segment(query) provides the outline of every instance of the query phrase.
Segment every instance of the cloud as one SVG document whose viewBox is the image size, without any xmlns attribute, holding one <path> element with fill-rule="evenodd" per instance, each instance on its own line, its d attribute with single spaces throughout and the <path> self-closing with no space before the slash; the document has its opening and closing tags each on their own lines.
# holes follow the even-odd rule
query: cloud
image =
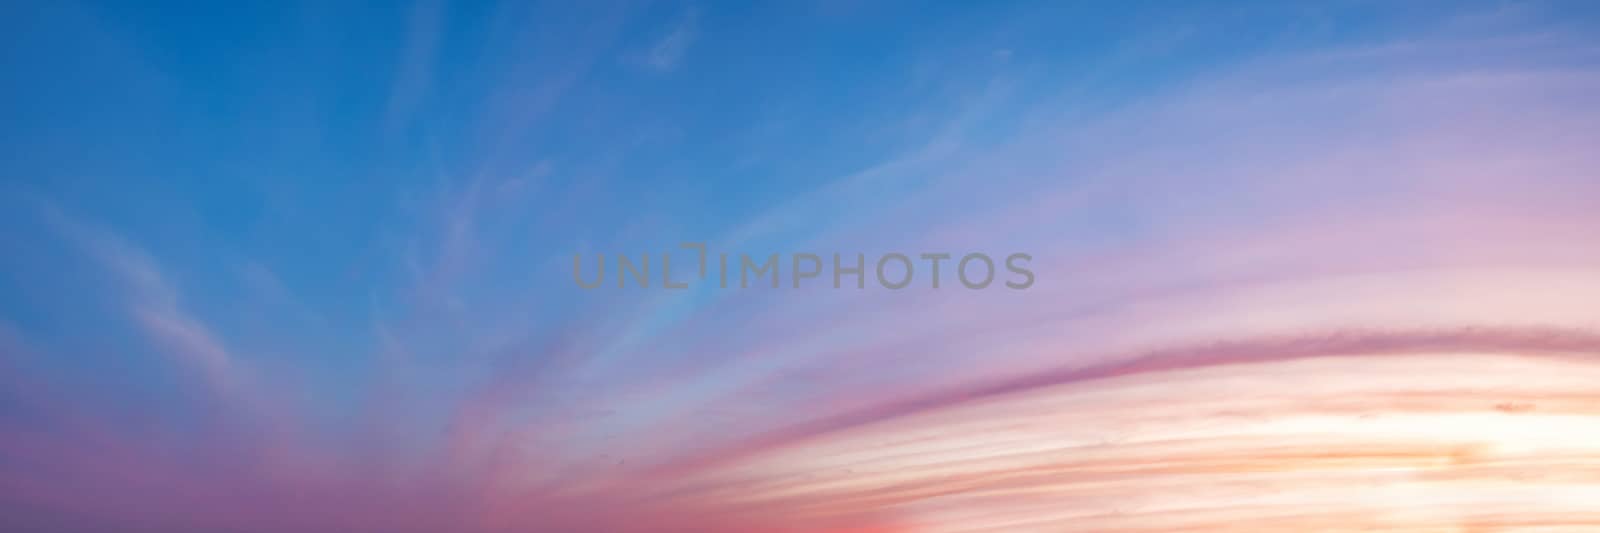
<svg viewBox="0 0 1600 533">
<path fill-rule="evenodd" d="M 682 17 L 682 20 L 675 25 L 672 30 L 659 40 L 645 53 L 643 61 L 646 66 L 657 71 L 667 72 L 676 69 L 684 58 L 697 35 L 698 29 L 698 15 L 694 11 Z"/>
<path fill-rule="evenodd" d="M 1073 107 L 1075 94 L 1024 102 L 995 95 L 919 112 L 952 118 L 924 144 L 725 227 L 726 241 L 805 250 L 1032 251 L 1040 283 L 1028 292 L 940 290 L 618 294 L 564 300 L 567 274 L 557 267 L 546 286 L 495 276 L 498 259 L 533 243 L 495 239 L 507 183 L 493 177 L 526 128 L 586 66 L 512 77 L 522 87 L 490 100 L 485 170 L 437 196 L 419 236 L 416 283 L 390 289 L 449 312 L 377 321 L 370 329 L 384 388 L 350 413 L 366 422 L 290 438 L 297 453 L 264 455 L 207 430 L 180 434 L 186 455 L 133 431 L 94 443 L 4 428 L 0 465 L 31 464 L 52 475 L 40 486 L 31 473 L 0 469 L 0 504 L 30 503 L 24 526 L 62 516 L 162 531 L 924 531 L 1035 530 L 1314 529 L 1357 515 L 1404 527 L 1593 523 L 1594 411 L 1599 252 L 1590 245 L 1595 184 L 1593 73 L 1583 69 L 1529 69 L 1505 58 L 1545 59 L 1550 50 L 1501 50 L 1494 61 L 1414 55 L 1426 45 L 1265 60 L 1210 72 L 1090 113 Z M 134 323 L 178 362 L 221 384 L 235 380 L 238 351 L 186 306 L 177 281 L 132 240 L 60 215 L 57 226 L 118 281 Z M 691 14 L 648 53 L 644 65 L 663 71 L 679 66 L 697 31 Z M 605 204 L 607 184 L 587 183 L 595 195 L 564 202 L 562 214 Z M 315 404 L 285 415 L 299 423 L 345 407 Z M 253 277 L 264 295 L 282 291 L 264 268 Z M 286 398 L 298 392 L 281 380 L 265 390 Z M 569 232 L 575 215 L 541 218 Z M 248 407 L 203 403 L 231 417 Z"/>
<path fill-rule="evenodd" d="M 412 115 L 425 98 L 430 87 L 446 12 L 441 0 L 422 0 L 412 6 L 408 19 L 405 43 L 402 54 L 398 62 L 399 66 L 386 106 L 385 119 L 386 135 L 396 135 L 409 125 Z"/>
<path fill-rule="evenodd" d="M 1536 523 L 1594 524 L 1600 517 L 1583 503 L 1594 494 L 1589 476 L 1564 473 L 1593 469 L 1599 451 L 1587 435 L 1600 435 L 1600 419 L 1584 383 L 1597 377 L 1592 332 L 1575 346 L 1584 351 L 1549 358 L 1519 355 L 1548 349 L 1533 331 L 1531 347 L 1493 343 L 1486 353 L 1459 343 L 1412 345 L 1421 351 L 1329 351 L 1314 357 L 1229 362 L 1225 367 L 1172 368 L 1090 382 L 1032 386 L 995 396 L 982 395 L 796 441 L 690 475 L 688 498 L 781 511 L 769 515 L 803 522 L 873 510 L 914 531 L 1056 530 L 1078 528 L 1125 531 L 1246 531 L 1350 528 L 1352 521 L 1379 528 L 1507 527 Z M 1202 348 L 1231 360 L 1233 347 Z"/>
<path fill-rule="evenodd" d="M 70 217 L 53 205 L 43 204 L 42 211 L 47 220 L 120 281 L 126 295 L 130 316 L 152 339 L 163 344 L 163 351 L 179 359 L 183 366 L 199 372 L 210 386 L 219 391 L 231 388 L 233 358 L 203 323 L 183 309 L 179 291 L 169 280 L 149 253 L 111 232 Z"/>
</svg>

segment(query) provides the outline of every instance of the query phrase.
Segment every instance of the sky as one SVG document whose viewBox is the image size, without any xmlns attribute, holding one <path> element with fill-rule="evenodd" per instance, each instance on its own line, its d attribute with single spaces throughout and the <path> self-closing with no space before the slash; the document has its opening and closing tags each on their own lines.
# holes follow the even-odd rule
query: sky
<svg viewBox="0 0 1600 533">
<path fill-rule="evenodd" d="M 1589 531 L 1600 519 L 1600 149 L 1600 5 L 1580 1 L 874 2 L 96 2 L 0 1 L 0 518 L 22 531 L 896 532 L 1057 531 Z M 855 255 L 946 253 L 1029 256 L 1030 287 L 965 289 L 948 269 L 938 289 L 921 269 L 907 289 L 829 287 L 833 268 L 793 288 L 789 257 Z M 579 287 L 573 261 L 671 255 L 676 273 L 695 270 L 689 242 L 730 257 L 779 255 L 780 287 Z"/>
</svg>

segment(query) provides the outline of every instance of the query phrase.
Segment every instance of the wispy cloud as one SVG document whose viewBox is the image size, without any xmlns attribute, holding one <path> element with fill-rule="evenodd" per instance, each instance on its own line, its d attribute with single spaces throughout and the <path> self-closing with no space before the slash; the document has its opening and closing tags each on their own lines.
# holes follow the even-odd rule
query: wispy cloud
<svg viewBox="0 0 1600 533">
<path fill-rule="evenodd" d="M 697 12 L 691 11 L 681 17 L 680 21 L 664 36 L 657 41 L 645 54 L 643 60 L 645 65 L 652 69 L 665 72 L 676 69 L 684 59 L 694 41 L 697 36 L 699 16 Z"/>
<path fill-rule="evenodd" d="M 172 284 L 149 253 L 112 232 L 72 218 L 53 205 L 43 204 L 42 209 L 46 220 L 76 243 L 91 257 L 121 282 L 131 318 L 155 341 L 162 344 L 163 352 L 172 354 L 183 366 L 200 372 L 209 386 L 220 392 L 231 389 L 235 380 L 232 375 L 233 358 L 204 323 L 184 309 L 178 289 Z"/>
<path fill-rule="evenodd" d="M 434 67 L 443 29 L 443 19 L 447 13 L 441 0 L 423 0 L 414 4 L 408 17 L 405 45 L 398 63 L 399 67 L 386 107 L 385 126 L 388 135 L 396 135 L 409 125 L 410 119 L 425 98 L 432 82 Z"/>
<path fill-rule="evenodd" d="M 68 517 L 163 531 L 1125 531 L 1315 529 L 1333 520 L 1319 512 L 1382 513 L 1407 526 L 1595 521 L 1596 77 L 1577 60 L 1559 61 L 1565 42 L 1474 39 L 1493 59 L 1416 51 L 1455 48 L 1422 36 L 1404 45 L 1289 53 L 1225 66 L 1203 63 L 1161 88 L 1116 93 L 1086 106 L 1078 87 L 1157 67 L 1133 59 L 1187 54 L 1204 32 L 1171 36 L 1122 60 L 1040 74 L 1056 57 L 1025 40 L 974 49 L 985 68 L 929 70 L 950 97 L 891 102 L 864 119 L 822 115 L 788 93 L 757 96 L 797 106 L 794 137 L 903 124 L 909 139 L 801 154 L 786 163 L 818 174 L 784 179 L 770 191 L 706 177 L 708 195 L 670 204 L 681 191 L 664 182 L 594 179 L 584 168 L 616 168 L 652 177 L 681 155 L 653 159 L 606 142 L 612 133 L 586 112 L 592 58 L 622 49 L 626 67 L 671 72 L 684 64 L 703 23 L 695 12 L 615 47 L 606 31 L 629 16 L 582 28 L 588 41 L 570 58 L 561 27 L 588 17 L 549 16 L 517 2 L 493 19 L 507 37 L 484 39 L 483 86 L 458 87 L 436 74 L 451 58 L 443 30 L 476 17 L 413 12 L 410 51 L 372 119 L 403 129 L 430 94 L 474 94 L 464 116 L 430 115 L 471 138 L 445 148 L 429 172 L 444 181 L 389 231 L 411 251 L 383 255 L 390 279 L 371 282 L 372 320 L 356 327 L 339 324 L 345 293 L 315 274 L 348 256 L 299 258 L 298 232 L 265 240 L 290 252 L 242 265 L 223 284 L 178 275 L 204 271 L 129 229 L 46 208 L 65 258 L 108 278 L 117 290 L 85 305 L 127 320 L 141 341 L 215 388 L 268 400 L 293 428 L 263 450 L 170 412 L 139 413 L 177 427 L 158 436 L 106 425 L 110 437 L 87 443 L 21 426 L 0 425 L 0 504 L 50 509 L 24 519 Z M 662 252 L 677 241 L 620 249 L 630 230 L 684 224 L 725 250 L 1033 252 L 1040 283 L 1029 291 L 582 291 L 570 287 L 570 252 Z M 232 286 L 275 335 L 300 336 L 305 312 L 351 332 L 337 340 L 343 374 L 318 377 L 317 391 L 275 373 L 248 378 L 255 387 L 236 387 L 261 348 L 200 305 Z M 45 362 L 49 346 L 19 346 L 33 320 L 0 323 L 0 356 Z M 253 403 L 209 399 L 183 405 L 254 428 Z M 714 196 L 732 190 L 763 199 L 711 217 Z M 46 387 L 31 401 L 69 406 L 94 401 Z M 332 349 L 282 360 L 311 374 Z M 606 164 L 587 162 L 569 146 L 593 141 Z M 1010 57 L 1005 80 L 992 77 L 993 62 Z M 682 154 L 715 167 L 720 152 Z M 892 88 L 905 84 L 895 73 L 869 80 Z"/>
</svg>

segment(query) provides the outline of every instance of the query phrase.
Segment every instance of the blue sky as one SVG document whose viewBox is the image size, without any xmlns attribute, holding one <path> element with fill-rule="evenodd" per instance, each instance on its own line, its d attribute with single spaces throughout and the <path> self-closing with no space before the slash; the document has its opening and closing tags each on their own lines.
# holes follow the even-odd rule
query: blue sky
<svg viewBox="0 0 1600 533">
<path fill-rule="evenodd" d="M 1594 156 L 1581 147 L 1595 130 L 1596 5 L 1586 2 L 1058 2 L 572 3 L 418 2 L 6 2 L 0 16 L 0 361 L 16 371 L 0 413 L 9 430 L 75 436 L 63 412 L 86 413 L 108 432 L 165 454 L 179 448 L 251 465 L 274 453 L 343 463 L 359 455 L 394 471 L 444 465 L 441 449 L 491 463 L 476 446 L 508 440 L 524 425 L 574 428 L 546 439 L 550 470 L 591 476 L 594 449 L 654 465 L 938 389 L 1080 360 L 1040 354 L 1069 337 L 1113 347 L 1160 345 L 1167 330 L 1127 318 L 1136 298 L 1273 280 L 1546 258 L 1566 266 L 1571 245 L 1543 226 L 1496 225 L 1497 215 L 1571 229 L 1592 211 Z M 580 291 L 569 281 L 572 254 L 665 252 L 688 240 L 732 252 L 1026 250 L 1038 257 L 1042 291 L 1013 294 L 924 293 L 897 299 L 879 292 Z M 1532 255 L 1455 244 L 1479 223 L 1550 247 Z M 1349 243 L 1343 226 L 1378 223 L 1386 239 Z M 732 410 L 727 422 L 682 422 L 709 405 Z"/>
</svg>

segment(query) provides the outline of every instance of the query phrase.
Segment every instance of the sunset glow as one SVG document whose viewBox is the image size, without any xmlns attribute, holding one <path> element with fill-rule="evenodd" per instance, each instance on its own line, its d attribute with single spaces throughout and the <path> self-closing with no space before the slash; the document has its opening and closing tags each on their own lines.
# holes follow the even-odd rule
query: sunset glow
<svg viewBox="0 0 1600 533">
<path fill-rule="evenodd" d="M 0 5 L 0 532 L 364 532 L 787 533 L 1377 531 L 1462 533 L 1600 531 L 1600 10 L 1586 2 L 820 2 L 808 4 L 425 2 L 215 4 L 17 1 Z M 742 257 L 777 257 L 772 277 L 743 282 Z M 905 256 L 905 286 L 883 281 L 879 258 Z M 983 254 L 994 280 L 974 289 L 964 257 Z M 836 258 L 867 258 L 840 283 Z"/>
</svg>

